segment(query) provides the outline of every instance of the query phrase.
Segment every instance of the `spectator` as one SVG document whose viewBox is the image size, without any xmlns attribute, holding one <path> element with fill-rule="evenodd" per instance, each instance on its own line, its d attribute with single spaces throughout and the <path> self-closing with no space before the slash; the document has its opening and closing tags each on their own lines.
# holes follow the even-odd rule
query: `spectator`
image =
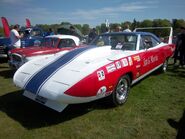
<svg viewBox="0 0 185 139">
<path fill-rule="evenodd" d="M 90 32 L 88 36 L 88 43 L 89 43 L 97 36 L 96 29 L 94 27 Z"/>
<path fill-rule="evenodd" d="M 10 37 L 11 45 L 13 48 L 20 48 L 21 46 L 21 40 L 20 40 L 22 37 L 22 35 L 19 35 L 19 31 L 18 33 L 19 29 L 19 25 L 17 23 L 13 28 L 10 33 Z"/>
<path fill-rule="evenodd" d="M 180 66 L 184 67 L 185 63 L 185 27 L 181 27 L 181 31 L 179 35 L 178 34 L 177 42 L 177 46 L 179 50 L 180 54 Z"/>
<path fill-rule="evenodd" d="M 54 35 L 54 33 L 52 29 L 53 28 L 49 28 L 48 35 Z"/>
<path fill-rule="evenodd" d="M 70 35 L 76 36 L 76 37 L 80 38 L 80 37 L 75 30 L 76 29 L 72 26 L 70 26 Z"/>
<path fill-rule="evenodd" d="M 118 25 L 115 30 L 115 32 L 121 32 L 122 29 L 121 26 Z"/>
<path fill-rule="evenodd" d="M 180 42 L 179 40 L 178 42 L 179 36 L 178 34 L 177 38 L 176 43 L 175 42 L 176 46 L 173 58 L 174 58 L 174 64 L 176 67 L 177 61 L 178 60 L 179 60 L 180 53 L 179 48 L 180 44 L 179 46 Z"/>
<path fill-rule="evenodd" d="M 124 28 L 123 32 L 133 32 L 129 29 L 129 25 L 127 24 L 125 24 L 125 30 Z"/>
<path fill-rule="evenodd" d="M 106 27 L 105 32 L 106 33 L 110 33 L 110 31 L 111 33 L 110 28 Z"/>
</svg>

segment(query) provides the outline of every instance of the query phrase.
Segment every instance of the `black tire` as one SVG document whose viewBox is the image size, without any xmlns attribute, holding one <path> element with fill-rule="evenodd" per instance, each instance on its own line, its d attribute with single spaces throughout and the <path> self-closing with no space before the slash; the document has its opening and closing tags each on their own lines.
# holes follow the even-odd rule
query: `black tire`
<svg viewBox="0 0 185 139">
<path fill-rule="evenodd" d="M 121 77 L 118 82 L 113 92 L 110 97 L 111 97 L 112 102 L 114 106 L 116 106 L 124 104 L 126 101 L 127 100 L 130 89 L 131 84 L 130 77 L 127 75 L 125 75 Z"/>
</svg>

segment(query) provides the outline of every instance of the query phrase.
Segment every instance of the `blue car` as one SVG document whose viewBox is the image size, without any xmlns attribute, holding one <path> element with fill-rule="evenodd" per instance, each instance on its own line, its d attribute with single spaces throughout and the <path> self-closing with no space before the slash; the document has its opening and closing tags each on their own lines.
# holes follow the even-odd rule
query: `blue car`
<svg viewBox="0 0 185 139">
<path fill-rule="evenodd" d="M 38 27 L 34 27 L 32 28 L 21 28 L 20 30 L 20 34 L 23 34 L 24 37 L 21 40 L 21 46 L 22 48 L 32 46 L 39 46 L 42 40 L 46 35 L 42 29 Z M 12 49 L 11 42 L 9 37 L 1 37 L 0 40 L 0 57 L 3 58 L 7 58 L 8 56 L 8 51 Z"/>
<path fill-rule="evenodd" d="M 36 46 L 40 45 L 40 44 L 42 40 L 46 35 L 42 29 L 37 27 L 33 27 L 35 28 L 23 28 L 20 30 L 20 34 L 23 34 L 24 37 L 21 39 L 21 45 L 22 49 L 24 47 L 32 46 Z"/>
<path fill-rule="evenodd" d="M 6 58 L 7 56 L 8 50 L 11 48 L 9 48 L 11 43 L 9 38 L 5 37 L 0 37 L 0 58 Z"/>
</svg>

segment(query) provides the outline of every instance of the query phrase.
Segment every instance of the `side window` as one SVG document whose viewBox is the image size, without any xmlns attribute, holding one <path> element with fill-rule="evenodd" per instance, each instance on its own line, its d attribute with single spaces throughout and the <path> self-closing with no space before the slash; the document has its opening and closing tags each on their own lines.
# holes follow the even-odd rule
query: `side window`
<svg viewBox="0 0 185 139">
<path fill-rule="evenodd" d="M 36 30 L 32 30 L 32 36 L 41 36 L 41 31 L 38 29 L 34 29 Z"/>
<path fill-rule="evenodd" d="M 52 42 L 51 46 L 52 44 L 52 47 L 56 47 L 56 45 L 58 41 L 59 40 L 55 38 L 54 40 L 53 38 L 51 44 Z"/>
<path fill-rule="evenodd" d="M 75 46 L 75 44 L 74 40 L 70 39 L 62 39 L 60 42 L 58 47 L 60 48 L 71 47 Z"/>
<path fill-rule="evenodd" d="M 143 45 L 141 46 L 145 48 L 149 48 L 153 47 L 153 45 L 152 41 L 151 36 L 141 36 L 141 39 L 142 43 L 139 43 Z"/>
<path fill-rule="evenodd" d="M 153 47 L 157 46 L 159 43 L 157 40 L 152 37 L 151 38 L 151 42 L 152 40 Z"/>
</svg>

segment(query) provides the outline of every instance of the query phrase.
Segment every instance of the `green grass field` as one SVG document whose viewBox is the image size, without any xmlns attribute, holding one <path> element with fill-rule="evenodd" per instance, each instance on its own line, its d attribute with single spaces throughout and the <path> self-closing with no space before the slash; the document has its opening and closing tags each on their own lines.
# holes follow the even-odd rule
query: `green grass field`
<svg viewBox="0 0 185 139">
<path fill-rule="evenodd" d="M 132 87 L 128 100 L 125 104 L 119 107 L 113 107 L 104 99 L 85 104 L 71 105 L 61 113 L 56 112 L 22 96 L 23 91 L 16 87 L 14 85 L 12 81 L 13 73 L 9 68 L 7 64 L 0 64 L 0 139 L 10 139 L 8 138 L 17 139 L 32 139 L 30 138 L 39 139 L 100 139 L 156 139 L 173 139 L 177 136 L 185 136 L 184 132 L 185 124 L 185 69 L 175 68 L 171 65 L 169 67 L 169 71 L 164 74 L 154 73 L 149 76 Z"/>
</svg>

